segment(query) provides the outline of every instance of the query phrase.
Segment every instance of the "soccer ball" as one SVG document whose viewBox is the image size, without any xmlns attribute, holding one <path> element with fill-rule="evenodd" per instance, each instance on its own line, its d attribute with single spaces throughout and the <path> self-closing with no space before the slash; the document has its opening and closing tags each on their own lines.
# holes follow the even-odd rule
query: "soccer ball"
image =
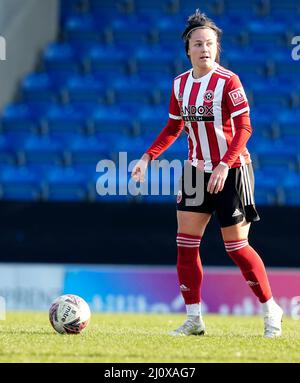
<svg viewBox="0 0 300 383">
<path fill-rule="evenodd" d="M 69 294 L 68 294 L 57 297 L 51 305 L 49 312 L 49 319 L 52 326 L 58 333 L 63 334 L 79 334 L 82 330 L 86 328 L 89 322 L 91 314 L 90 309 L 87 303 L 80 296 Z"/>
</svg>

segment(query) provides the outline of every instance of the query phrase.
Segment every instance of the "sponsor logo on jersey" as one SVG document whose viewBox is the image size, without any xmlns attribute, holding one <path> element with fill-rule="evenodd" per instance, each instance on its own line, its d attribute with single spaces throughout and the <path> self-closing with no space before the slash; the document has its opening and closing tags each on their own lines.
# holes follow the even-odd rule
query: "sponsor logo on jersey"
<svg viewBox="0 0 300 383">
<path fill-rule="evenodd" d="M 213 108 L 213 106 L 207 106 L 209 105 L 195 107 L 197 106 L 194 105 L 189 105 L 191 106 L 186 106 L 181 108 L 181 114 L 184 121 L 205 121 L 207 122 L 214 121 Z"/>
<path fill-rule="evenodd" d="M 236 106 L 246 101 L 246 97 L 243 89 L 242 88 L 238 88 L 233 90 L 228 93 L 232 102 L 233 105 Z"/>
</svg>

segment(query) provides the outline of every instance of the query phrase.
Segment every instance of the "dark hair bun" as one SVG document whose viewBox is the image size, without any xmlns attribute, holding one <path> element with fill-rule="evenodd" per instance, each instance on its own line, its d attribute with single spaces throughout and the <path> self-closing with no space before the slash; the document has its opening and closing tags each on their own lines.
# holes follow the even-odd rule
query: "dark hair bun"
<svg viewBox="0 0 300 383">
<path fill-rule="evenodd" d="M 191 15 L 188 17 L 187 26 L 195 26 L 203 24 L 204 25 L 208 18 L 207 17 L 205 13 L 201 13 L 200 10 L 201 9 L 196 9 L 195 13 L 192 15 Z"/>
<path fill-rule="evenodd" d="M 199 27 L 203 27 L 210 28 L 214 30 L 217 36 L 218 40 L 220 40 L 221 32 L 222 32 L 211 19 L 206 16 L 206 14 L 201 12 L 200 9 L 196 9 L 195 13 L 189 16 L 187 22 L 186 27 L 183 33 L 182 34 L 182 39 L 186 41 L 189 37 L 189 35 L 192 29 Z"/>
</svg>

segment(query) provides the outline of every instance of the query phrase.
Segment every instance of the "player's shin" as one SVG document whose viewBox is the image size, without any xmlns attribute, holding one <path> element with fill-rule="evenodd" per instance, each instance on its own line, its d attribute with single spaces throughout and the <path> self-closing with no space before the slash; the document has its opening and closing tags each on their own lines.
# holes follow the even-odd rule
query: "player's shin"
<svg viewBox="0 0 300 383">
<path fill-rule="evenodd" d="M 227 252 L 232 259 L 237 265 L 240 269 L 249 286 L 262 304 L 267 301 L 272 297 L 272 294 L 264 264 L 262 260 L 255 250 L 249 245 L 247 238 L 242 240 L 230 241 L 225 241 L 225 247 Z"/>
<path fill-rule="evenodd" d="M 180 289 L 186 305 L 188 316 L 200 316 L 200 302 L 201 298 L 200 294 L 203 272 L 202 266 L 199 254 L 199 248 L 201 237 L 181 233 L 177 233 L 177 246 L 178 250 L 177 263 L 177 270 Z"/>
</svg>

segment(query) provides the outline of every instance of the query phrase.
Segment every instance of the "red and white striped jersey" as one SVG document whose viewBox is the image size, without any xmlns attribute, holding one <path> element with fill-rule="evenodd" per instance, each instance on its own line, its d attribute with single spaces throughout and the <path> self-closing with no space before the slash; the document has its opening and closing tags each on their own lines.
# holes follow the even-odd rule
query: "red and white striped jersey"
<svg viewBox="0 0 300 383">
<path fill-rule="evenodd" d="M 184 129 L 188 135 L 189 155 L 189 159 L 195 167 L 199 160 L 204 160 L 204 171 L 210 172 L 217 166 L 224 156 L 235 135 L 234 117 L 244 113 L 249 114 L 249 105 L 242 85 L 238 76 L 232 72 L 215 63 L 213 69 L 206 75 L 198 79 L 194 79 L 192 75 L 192 69 L 179 75 L 174 79 L 169 111 L 169 116 L 171 120 L 184 120 Z M 245 146 L 235 162 L 231 167 L 238 167 L 251 162 L 250 155 Z"/>
</svg>

